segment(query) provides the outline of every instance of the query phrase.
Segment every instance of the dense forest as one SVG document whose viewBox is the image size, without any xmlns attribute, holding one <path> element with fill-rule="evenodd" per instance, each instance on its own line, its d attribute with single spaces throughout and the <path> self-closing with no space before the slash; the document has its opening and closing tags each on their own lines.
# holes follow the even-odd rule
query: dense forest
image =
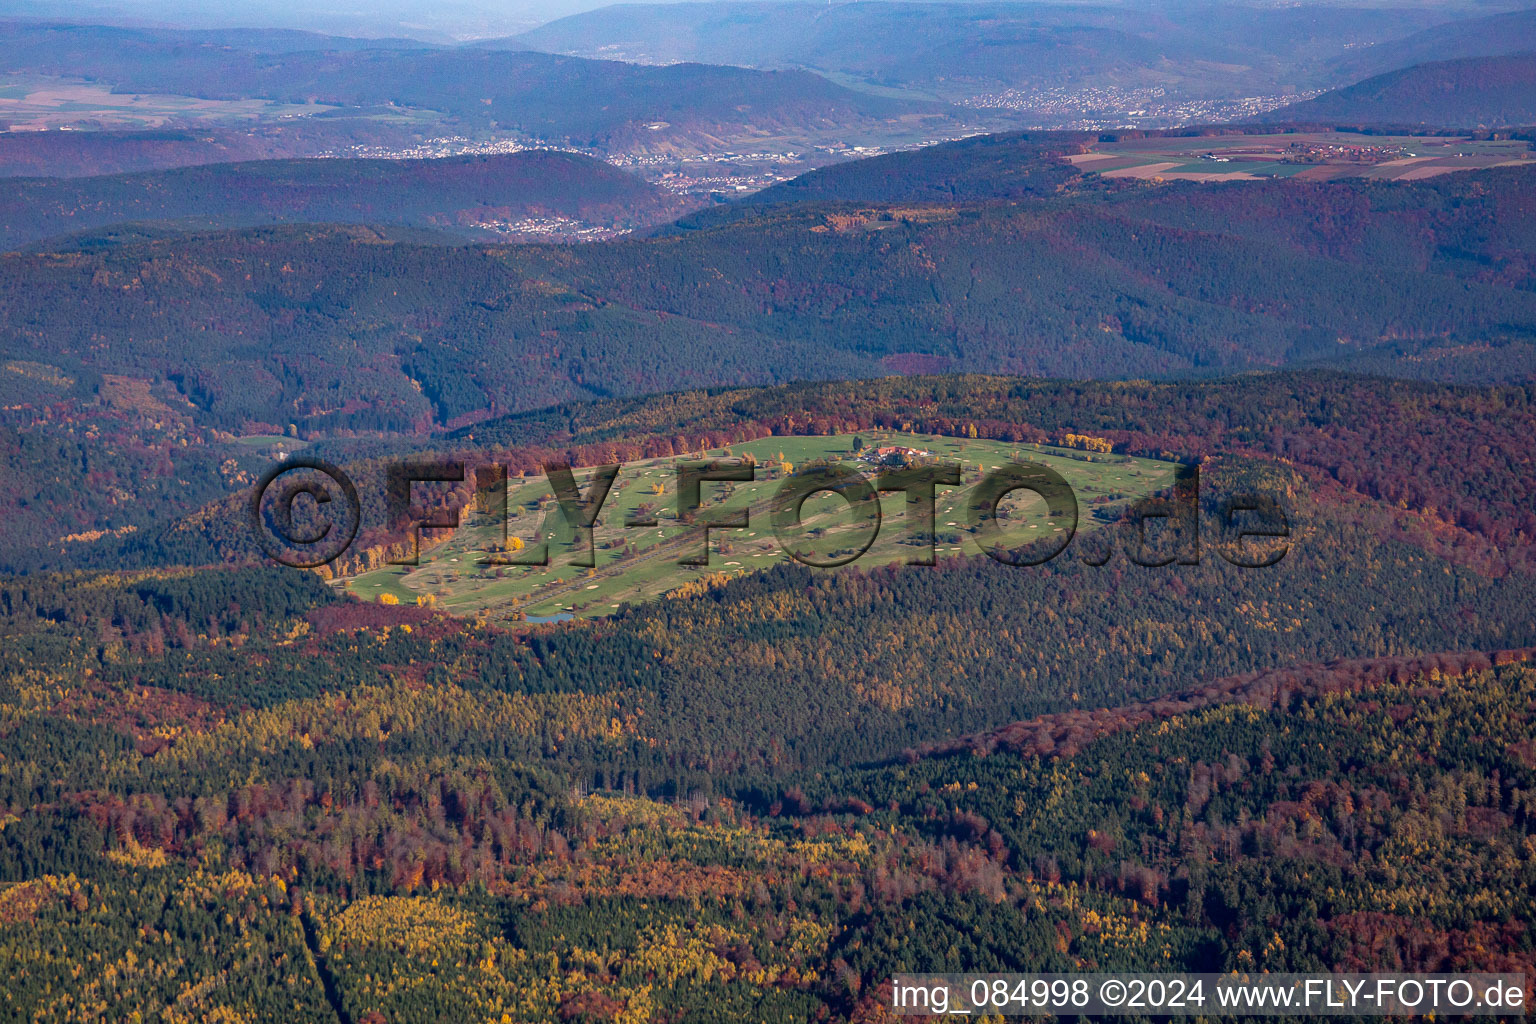
<svg viewBox="0 0 1536 1024">
<path fill-rule="evenodd" d="M 296 224 L 194 233 L 151 223 L 0 258 L 0 966 L 0 1021 L 186 1024 L 888 1023 L 891 975 L 908 971 L 1509 971 L 1536 977 L 1536 378 L 1536 194 L 1526 167 L 1411 181 L 1114 182 L 1063 164 L 1081 136 L 1026 133 L 830 168 L 742 203 L 716 203 L 644 236 L 578 246 L 449 244 L 412 226 Z M 999 498 L 956 500 L 936 563 L 814 568 L 790 560 L 701 567 L 599 617 L 555 621 L 506 605 L 450 615 L 435 592 L 354 597 L 346 577 L 390 570 L 422 508 L 483 517 L 515 475 L 523 512 L 559 512 L 560 468 L 692 461 L 745 443 L 810 451 L 811 469 L 863 451 L 921 468 L 932 455 L 885 443 L 987 442 L 1008 470 L 1045 445 L 1063 465 L 1155 463 L 1166 474 L 1085 497 L 1081 529 L 1050 562 L 1010 565 L 1040 548 L 983 541 L 977 523 L 1004 515 Z M 191 36 L 180 67 L 157 34 L 7 26 L 35 52 L 75 44 L 164 76 L 217 66 L 303 92 L 440 55 L 383 41 L 336 54 L 279 33 L 261 53 Z M 272 563 L 256 483 L 293 454 L 341 466 L 360 495 L 352 549 L 312 571 Z M 254 212 L 262 174 L 303 175 L 326 217 L 360 173 L 394 179 L 410 214 L 434 179 L 420 165 L 267 163 L 0 188 L 128 205 L 130 193 L 247 183 Z M 591 171 L 581 159 L 549 155 L 434 164 L 455 180 L 454 211 L 525 162 Z M 478 471 L 391 509 L 392 466 L 458 460 Z M 486 48 L 454 71 L 584 69 L 586 62 Z M 687 67 L 609 71 L 636 94 L 595 121 L 649 111 L 645 84 L 703 74 Z M 683 487 L 656 482 L 635 510 L 686 520 Z M 1243 538 L 1242 509 L 1283 514 L 1285 530 Z M 986 466 L 963 464 L 953 486 L 976 486 Z"/>
<path fill-rule="evenodd" d="M 0 177 L 40 177 L 67 178 L 123 174 L 198 165 L 308 156 L 356 144 L 402 144 L 410 136 L 385 122 L 356 118 L 332 118 L 315 125 L 302 118 L 279 122 L 248 132 L 237 132 L 221 126 L 78 132 L 0 132 Z"/>
<path fill-rule="evenodd" d="M 1066 376 L 1147 377 L 1322 364 L 1449 379 L 1528 379 L 1532 362 L 1528 336 L 1536 317 L 1532 272 L 1532 178 L 1522 167 L 1410 182 L 1289 182 L 1104 190 L 1096 186 L 1017 201 L 904 205 L 791 202 L 686 218 L 664 237 L 593 244 L 573 251 L 536 246 L 444 248 L 406 240 L 382 245 L 376 229 L 279 227 L 115 246 L 99 252 L 0 256 L 0 356 L 53 366 L 70 378 L 116 373 L 170 390 L 169 404 L 202 425 L 239 433 L 281 432 L 290 423 L 305 439 L 349 432 L 414 432 L 568 400 L 704 386 L 950 369 Z M 930 180 L 930 161 L 914 166 L 915 180 Z"/>
<path fill-rule="evenodd" d="M 1082 175 L 1059 157 L 1083 151 L 1085 143 L 1096 136 L 1085 133 L 1050 132 L 987 134 L 944 144 L 838 164 L 811 171 L 753 194 L 736 205 L 749 207 L 783 202 L 814 201 L 880 203 L 956 203 L 1049 196 L 1066 189 L 1082 190 L 1086 184 Z M 713 218 L 732 215 L 733 209 L 712 211 Z"/>
<path fill-rule="evenodd" d="M 436 228 L 473 238 L 495 238 L 497 224 L 536 218 L 573 220 L 581 226 L 626 230 L 671 220 L 687 207 L 674 197 L 602 161 L 572 153 L 532 150 L 512 154 L 409 161 L 336 159 L 217 164 L 168 171 L 72 179 L 34 178 L 0 182 L 0 248 L 13 249 L 62 235 L 76 234 L 126 222 L 170 222 L 183 229 L 207 230 L 278 223 L 335 222 Z"/>
<path fill-rule="evenodd" d="M 892 972 L 915 969 L 1527 970 L 1531 967 L 1531 710 L 1536 694 L 1529 649 L 1468 650 L 1477 637 L 1457 629 L 1402 639 L 1463 644 L 1458 654 L 1364 659 L 1232 676 L 1217 666 L 1294 656 L 1309 643 L 1196 583 L 1164 613 L 1148 600 L 1183 583 L 1110 583 L 1139 592 L 1092 651 L 1051 638 L 1061 618 L 1091 616 L 1106 584 L 1055 579 L 1044 597 L 1012 591 L 1018 576 L 948 565 L 916 594 L 891 579 L 764 578 L 705 598 L 683 598 L 604 627 L 499 629 L 412 609 L 341 602 L 302 573 L 148 575 L 4 584 L 7 665 L 0 708 L 0 896 L 8 1014 L 29 1021 L 232 1014 L 253 1020 L 552 1020 L 873 1019 Z M 956 691 L 911 686 L 948 661 L 1012 643 L 1067 659 L 1013 656 L 990 673 L 1030 688 L 1037 671 L 1056 708 L 1000 732 L 874 758 L 868 728 L 912 702 L 957 725 Z M 1095 657 L 1145 668 L 1135 678 L 1209 680 L 1138 704 L 1120 687 L 1066 691 Z M 894 632 L 848 602 L 859 594 L 868 609 L 904 609 L 901 644 L 848 648 L 851 630 L 835 637 L 844 664 L 815 667 L 810 615 L 876 639 Z M 782 712 L 834 687 L 852 703 L 817 705 L 825 742 L 805 743 Z M 748 721 L 786 723 L 788 741 L 743 761 L 740 712 L 766 698 Z M 769 658 L 775 682 L 820 674 L 803 694 L 717 672 Z M 1498 613 L 1463 580 L 1448 584 L 1480 624 Z M 960 610 L 960 651 L 924 623 Z M 917 669 L 900 689 L 870 690 L 860 664 L 874 655 L 868 682 Z M 1172 677 L 1149 654 L 1188 643 Z M 674 702 L 659 691 L 695 678 L 701 688 Z M 1073 593 L 1081 597 L 1055 621 L 1039 614 Z M 1284 593 L 1262 615 L 1293 615 Z M 1294 612 L 1333 635 L 1329 617 Z M 1379 601 L 1416 589 L 1399 580 Z"/>
<path fill-rule="evenodd" d="M 71 558 L 104 566 L 0 578 L 0 958 L 9 976 L 5 1014 L 20 1020 L 197 1019 L 385 1021 L 881 1020 L 891 974 L 904 970 L 1532 970 L 1531 720 L 1536 704 L 1530 386 L 1465 386 L 1304 372 L 1185 382 L 1061 382 L 955 375 L 694 392 L 558 406 L 469 425 L 447 438 L 354 442 L 348 466 L 378 516 L 384 464 L 403 455 L 492 459 L 515 471 L 714 448 L 765 435 L 909 429 L 1039 443 L 1089 434 L 1108 449 L 1200 463 L 1200 564 L 1143 567 L 1095 545 L 1117 543 L 1112 524 L 1045 566 L 1008 567 L 982 555 L 947 556 L 934 567 L 822 570 L 787 564 L 732 580 L 710 577 L 601 620 L 554 625 L 452 617 L 423 604 L 362 603 L 301 570 L 259 567 L 239 520 L 244 487 L 173 526 L 70 544 Z M 1250 492 L 1280 501 L 1290 526 L 1283 559 L 1259 570 L 1230 564 L 1223 501 Z M 11 382 L 18 397 L 64 386 L 33 375 Z"/>
</svg>

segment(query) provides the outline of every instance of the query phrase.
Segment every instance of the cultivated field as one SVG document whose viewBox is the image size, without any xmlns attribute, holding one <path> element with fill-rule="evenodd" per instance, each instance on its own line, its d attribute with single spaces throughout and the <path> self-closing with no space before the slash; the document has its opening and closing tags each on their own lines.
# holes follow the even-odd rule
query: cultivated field
<svg viewBox="0 0 1536 1024">
<path fill-rule="evenodd" d="M 1327 132 L 1139 139 L 1094 144 L 1089 152 L 1066 158 L 1077 167 L 1109 178 L 1126 177 L 1145 179 L 1219 181 L 1285 177 L 1314 180 L 1353 176 L 1383 179 L 1413 180 L 1456 171 L 1526 163 L 1536 166 L 1531 144 L 1517 140 L 1472 140 L 1465 137 L 1425 136 L 1385 136 Z"/>
<path fill-rule="evenodd" d="M 243 121 L 312 115 L 336 108 L 320 105 L 288 104 L 258 99 L 210 100 L 184 96 L 114 92 L 109 85 L 81 80 L 27 75 L 4 75 L 0 77 L 0 125 L 9 125 L 11 131 L 105 128 L 155 128 L 190 120 Z"/>
</svg>

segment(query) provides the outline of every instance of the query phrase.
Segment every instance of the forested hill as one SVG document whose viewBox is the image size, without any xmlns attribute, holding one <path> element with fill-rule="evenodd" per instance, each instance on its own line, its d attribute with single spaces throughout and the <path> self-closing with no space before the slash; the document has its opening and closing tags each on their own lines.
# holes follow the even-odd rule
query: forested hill
<svg viewBox="0 0 1536 1024">
<path fill-rule="evenodd" d="M 1536 6 L 1523 9 L 1434 24 L 1404 38 L 1351 48 L 1333 60 L 1330 72 L 1335 81 L 1348 83 L 1430 62 L 1508 55 L 1530 51 L 1536 38 Z"/>
<path fill-rule="evenodd" d="M 74 179 L 34 178 L 0 180 L 0 248 L 13 249 L 44 239 L 128 221 L 172 222 L 181 228 L 206 229 L 303 222 L 363 223 L 448 229 L 470 237 L 493 238 L 496 224 L 510 230 L 527 218 L 562 218 L 590 226 L 627 230 L 669 219 L 687 208 L 669 194 L 600 160 L 567 152 L 526 151 L 512 154 L 409 161 L 324 159 L 205 165 L 174 170 Z"/>
<path fill-rule="evenodd" d="M 0 132 L 0 177 L 82 177 L 114 175 L 212 163 L 246 162 L 269 158 L 300 157 L 313 151 L 313 131 L 299 119 L 292 119 L 273 131 L 242 133 L 211 127 L 195 130 L 185 128 L 130 130 Z"/>
<path fill-rule="evenodd" d="M 736 220 L 656 238 L 626 239 L 577 247 L 442 248 L 380 243 L 364 229 L 271 228 L 69 255 L 0 256 L 0 355 L 58 368 L 79 382 L 106 373 L 159 383 L 175 406 L 198 423 L 232 430 L 294 428 L 306 437 L 348 430 L 415 431 L 567 400 L 679 388 L 948 369 L 1063 376 L 1146 377 L 1329 363 L 1446 379 L 1525 379 L 1531 372 L 1529 337 L 1536 328 L 1535 176 L 1523 167 L 1408 182 L 1243 182 L 1213 187 L 1188 184 L 1014 202 L 893 204 L 794 203 L 741 210 Z"/>
<path fill-rule="evenodd" d="M 501 623 L 346 597 L 300 569 L 215 567 L 34 573 L 0 580 L 0 961 L 16 1016 L 80 1024 L 198 1012 L 206 1019 L 382 1021 L 818 1020 L 842 1024 L 881 1020 L 892 974 L 910 971 L 1534 971 L 1531 793 L 1536 793 L 1533 548 L 1532 387 L 1459 387 L 1311 372 L 1180 383 L 1093 383 L 945 376 L 612 400 L 505 419 L 447 440 L 522 469 L 550 456 L 610 460 L 731 444 L 738 431 L 936 430 L 1027 445 L 1085 429 L 1110 446 L 1079 454 L 1112 462 L 1146 449 L 1202 460 L 1201 497 L 1208 515 L 1235 494 L 1268 494 L 1288 509 L 1287 554 L 1261 570 L 1228 565 L 1213 523 L 1197 565 L 1088 564 L 1075 546 L 1048 564 L 1022 568 L 947 550 L 937 565 L 817 571 L 789 562 L 738 579 L 704 578 L 665 598 L 577 624 Z M 122 429 L 71 451 L 23 443 L 0 473 L 12 498 L 17 460 L 34 457 L 50 490 L 4 507 L 0 528 L 40 535 L 58 520 L 59 475 L 80 466 L 79 501 L 132 503 L 118 472 L 133 461 L 181 495 L 187 444 L 152 452 Z M 364 465 L 349 463 L 369 500 L 380 500 Z M 165 540 L 216 524 L 202 513 Z M 82 961 L 124 980 L 98 986 Z"/>
<path fill-rule="evenodd" d="M 444 438 L 322 445 L 316 452 L 350 462 L 365 498 L 358 551 L 387 542 L 381 458 L 465 456 L 472 465 L 499 461 L 516 473 L 537 472 L 550 461 L 586 465 L 664 457 L 780 435 L 832 435 L 897 429 L 956 436 L 970 433 L 1011 444 L 1065 443 L 1071 433 L 1104 438 L 1123 454 L 1197 460 L 1260 460 L 1345 505 L 1372 509 L 1377 528 L 1495 576 L 1536 566 L 1536 478 L 1529 473 L 1528 439 L 1536 428 L 1533 386 L 1486 388 L 1311 372 L 1244 375 L 1234 379 L 1176 382 L 1063 382 L 957 375 L 686 392 L 561 406 L 475 424 Z M 126 422 L 80 420 L 116 444 L 113 454 L 90 459 L 95 487 L 81 489 L 67 501 L 42 501 L 58 466 L 82 460 L 77 440 L 27 432 L 2 452 L 8 489 L 0 495 L 6 565 L 202 564 L 258 558 L 245 520 L 242 490 L 269 462 L 237 449 L 135 436 Z M 91 528 L 120 530 L 116 536 L 59 543 L 57 535 Z"/>
<path fill-rule="evenodd" d="M 1060 157 L 1082 151 L 1088 134 L 1060 132 L 1025 132 L 987 135 L 820 168 L 754 194 L 745 201 L 752 205 L 791 201 L 843 201 L 892 203 L 925 202 L 964 202 L 1046 196 L 1081 180 L 1082 175 Z"/>
<path fill-rule="evenodd" d="M 1266 114 L 1267 121 L 1420 125 L 1444 127 L 1494 127 L 1536 124 L 1536 52 L 1493 57 L 1477 57 L 1424 64 L 1384 74 Z"/>
</svg>

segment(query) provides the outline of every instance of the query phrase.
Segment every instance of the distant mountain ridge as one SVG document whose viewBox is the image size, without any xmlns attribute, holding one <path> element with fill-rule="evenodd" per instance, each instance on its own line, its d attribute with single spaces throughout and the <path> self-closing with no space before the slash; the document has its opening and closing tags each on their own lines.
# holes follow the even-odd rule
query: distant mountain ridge
<svg viewBox="0 0 1536 1024">
<path fill-rule="evenodd" d="M 1443 14 L 1405 9 L 1373 10 L 1315 5 L 1275 8 L 1222 4 L 1159 7 L 991 2 L 884 3 L 714 2 L 684 4 L 623 4 L 560 19 L 517 37 L 515 42 L 550 52 L 652 62 L 699 61 L 767 68 L 806 68 L 879 86 L 898 87 L 954 99 L 1008 89 L 1068 89 L 1086 86 L 1125 89 L 1165 87 L 1192 95 L 1237 95 L 1317 84 L 1326 60 L 1351 48 L 1405 37 L 1443 20 Z"/>
<path fill-rule="evenodd" d="M 1373 76 L 1407 68 L 1414 65 L 1476 57 L 1502 56 L 1536 49 L 1536 6 L 1527 9 L 1452 21 L 1431 26 L 1402 39 L 1385 41 L 1352 49 L 1340 55 L 1331 62 L 1331 76 L 1342 82 L 1357 82 Z"/>
<path fill-rule="evenodd" d="M 288 53 L 312 51 L 344 52 L 373 49 L 435 49 L 434 44 L 406 38 L 360 38 L 293 29 L 269 28 L 210 29 L 144 28 L 19 19 L 0 19 L 0 38 L 6 43 L 8 60 L 20 63 L 43 60 L 91 59 L 91 55 L 108 46 L 126 55 L 136 53 L 153 57 L 168 47 L 184 49 L 214 47 L 264 53 Z"/>
<path fill-rule="evenodd" d="M 123 222 L 169 222 L 177 226 L 207 230 L 282 223 L 329 222 L 436 228 L 471 238 L 494 238 L 484 225 L 533 217 L 563 218 L 597 227 L 628 229 L 670 220 L 688 206 L 639 178 L 599 160 L 573 153 L 532 150 L 509 154 L 406 161 L 323 159 L 214 164 L 173 170 L 74 179 L 18 178 L 0 180 L 0 248 L 11 249 L 68 233 L 84 232 Z"/>
<path fill-rule="evenodd" d="M 1466 58 L 1423 64 L 1384 74 L 1269 113 L 1262 120 L 1277 121 L 1430 125 L 1440 127 L 1499 127 L 1536 124 L 1536 51 L 1502 56 Z M 1526 42 L 1536 48 L 1536 36 Z"/>
<path fill-rule="evenodd" d="M 224 33 L 183 33 L 10 22 L 0 24 L 0 71 L 88 78 L 108 84 L 118 93 L 159 93 L 215 100 L 255 98 L 398 115 L 407 110 L 427 111 L 464 128 L 522 133 L 544 141 L 581 147 L 610 147 L 653 135 L 660 125 L 674 134 L 712 136 L 787 129 L 846 128 L 909 115 L 942 113 L 944 105 L 877 97 L 847 89 L 806 71 L 761 71 L 686 63 L 660 68 L 504 49 L 353 46 L 343 50 L 306 48 L 266 52 L 227 45 Z"/>
</svg>

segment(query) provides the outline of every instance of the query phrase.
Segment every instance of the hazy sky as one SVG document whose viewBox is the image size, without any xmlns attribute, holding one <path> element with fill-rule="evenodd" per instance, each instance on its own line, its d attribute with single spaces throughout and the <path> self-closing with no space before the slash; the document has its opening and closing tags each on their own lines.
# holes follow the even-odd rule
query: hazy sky
<svg viewBox="0 0 1536 1024">
<path fill-rule="evenodd" d="M 0 17 L 16 16 L 183 27 L 283 27 L 354 36 L 405 36 L 441 42 L 514 35 L 565 15 L 604 7 L 624 0 L 0 0 Z M 1505 8 L 1518 5 L 1516 0 L 1336 0 L 1348 6 L 1365 7 Z M 1169 0 L 1120 0 L 1128 6 Z M 1074 0 L 1112 5 L 1117 0 Z M 1268 0 L 1276 6 L 1296 0 Z M 665 2 L 669 0 L 631 0 L 635 2 Z M 1244 0 L 1259 6 L 1266 0 Z"/>
</svg>

